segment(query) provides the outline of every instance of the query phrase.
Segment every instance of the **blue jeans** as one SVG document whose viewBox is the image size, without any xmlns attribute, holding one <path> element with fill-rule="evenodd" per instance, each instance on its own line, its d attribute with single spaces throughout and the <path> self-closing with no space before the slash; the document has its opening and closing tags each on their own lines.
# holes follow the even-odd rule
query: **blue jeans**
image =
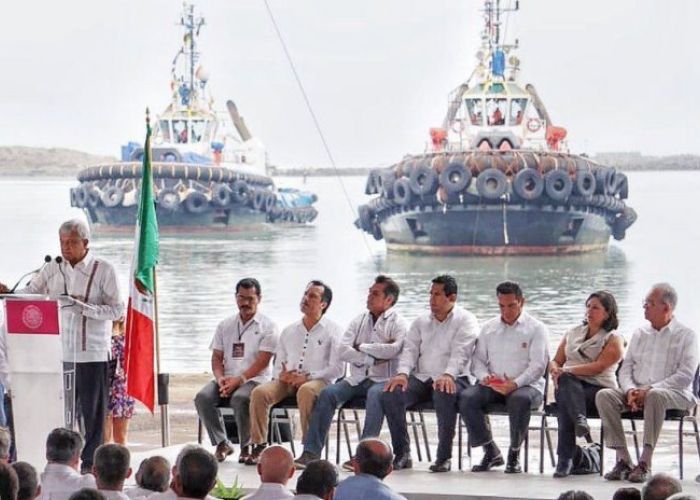
<svg viewBox="0 0 700 500">
<path fill-rule="evenodd" d="M 5 410 L 5 390 L 4 386 L 0 381 L 0 398 L 2 398 L 0 401 L 0 426 L 7 427 L 7 418 Z"/>
<path fill-rule="evenodd" d="M 366 397 L 366 412 L 362 438 L 378 436 L 381 430 L 383 415 L 381 403 L 381 396 L 385 382 L 376 382 L 366 379 L 354 387 L 344 380 L 328 386 L 323 389 L 316 400 L 309 424 L 306 439 L 304 443 L 304 451 L 317 455 L 320 455 L 326 440 L 331 423 L 336 409 L 345 403 L 356 397 Z"/>
</svg>

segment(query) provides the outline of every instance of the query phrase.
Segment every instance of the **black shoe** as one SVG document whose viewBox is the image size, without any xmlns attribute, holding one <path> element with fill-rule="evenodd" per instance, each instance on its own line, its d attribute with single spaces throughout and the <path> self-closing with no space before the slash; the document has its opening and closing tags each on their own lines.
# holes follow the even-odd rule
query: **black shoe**
<svg viewBox="0 0 700 500">
<path fill-rule="evenodd" d="M 395 456 L 393 463 L 393 468 L 395 471 L 405 469 L 412 469 L 412 459 L 409 453 L 405 453 L 400 455 Z"/>
<path fill-rule="evenodd" d="M 503 457 L 498 448 L 495 448 L 495 453 L 487 451 L 484 455 L 480 463 L 472 467 L 472 472 L 484 472 L 489 470 L 494 467 L 504 465 L 504 461 Z"/>
<path fill-rule="evenodd" d="M 266 444 L 255 444 L 245 462 L 246 465 L 257 465 L 260 459 L 260 456 L 267 446 Z"/>
<path fill-rule="evenodd" d="M 445 472 L 449 472 L 451 469 L 451 459 L 446 459 L 444 460 L 436 460 L 436 462 L 429 466 L 429 470 L 436 473 Z"/>
<path fill-rule="evenodd" d="M 232 454 L 234 450 L 228 443 L 227 441 L 223 441 L 217 445 L 215 453 L 215 457 L 218 462 L 223 462 L 226 458 L 228 456 Z"/>
<path fill-rule="evenodd" d="M 519 460 L 519 450 L 514 450 L 510 449 L 508 453 L 508 457 L 506 466 L 504 472 L 508 474 L 512 474 L 521 473 L 522 469 Z"/>
<path fill-rule="evenodd" d="M 573 463 L 572 459 L 559 459 L 553 476 L 555 478 L 561 478 L 566 477 L 570 475 L 573 467 Z"/>
<path fill-rule="evenodd" d="M 294 461 L 294 465 L 295 469 L 300 470 L 304 470 L 308 464 L 319 459 L 320 459 L 320 455 L 315 454 L 307 451 L 303 451 L 302 455 Z"/>
<path fill-rule="evenodd" d="M 238 463 L 243 464 L 245 464 L 246 461 L 250 455 L 252 451 L 252 445 L 247 445 L 242 447 L 241 448 L 240 454 L 239 456 Z"/>
<path fill-rule="evenodd" d="M 576 437 L 584 437 L 590 434 L 590 428 L 584 415 L 578 415 L 575 422 L 574 427 Z"/>
</svg>

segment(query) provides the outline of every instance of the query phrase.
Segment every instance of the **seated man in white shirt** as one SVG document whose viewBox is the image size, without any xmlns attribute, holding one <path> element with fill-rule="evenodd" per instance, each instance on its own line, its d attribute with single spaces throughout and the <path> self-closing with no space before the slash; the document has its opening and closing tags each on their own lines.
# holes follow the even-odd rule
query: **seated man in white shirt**
<svg viewBox="0 0 700 500">
<path fill-rule="evenodd" d="M 243 500 L 274 500 L 292 498 L 294 495 L 287 487 L 288 482 L 294 474 L 295 470 L 293 462 L 294 458 L 290 452 L 283 447 L 275 445 L 264 449 L 259 458 L 257 469 L 262 484 L 257 490 L 243 498 Z"/>
<path fill-rule="evenodd" d="M 67 500 L 75 492 L 83 488 L 96 488 L 95 477 L 91 474 L 80 475 L 78 469 L 83 442 L 82 438 L 77 432 L 63 428 L 56 428 L 49 434 L 46 444 L 46 458 L 48 462 L 41 476 L 42 493 L 41 498 L 45 500 Z"/>
<path fill-rule="evenodd" d="M 179 473 L 175 479 L 175 489 L 178 493 L 178 498 L 198 499 L 203 500 L 209 498 L 209 493 L 215 485 L 218 472 L 218 466 L 217 461 L 213 455 L 203 448 L 197 447 L 188 450 L 180 457 L 179 468 Z"/>
<path fill-rule="evenodd" d="M 123 445 L 113 444 L 103 444 L 96 450 L 94 460 L 93 469 L 93 473 L 95 477 L 98 491 L 102 493 L 106 500 L 127 500 L 130 498 L 122 491 L 125 480 L 131 475 L 132 471 L 130 467 L 130 451 Z"/>
<path fill-rule="evenodd" d="M 460 376 L 470 361 L 478 329 L 478 322 L 473 314 L 456 305 L 458 286 L 453 276 L 443 275 L 433 279 L 430 291 L 430 314 L 420 317 L 413 322 L 405 338 L 403 350 L 399 357 L 397 374 L 386 383 L 382 398 L 382 409 L 386 416 L 395 455 L 393 470 L 412 468 L 410 445 L 406 421 L 406 409 L 417 403 L 432 400 L 436 412 L 438 428 L 438 447 L 436 461 L 430 467 L 431 472 L 448 472 L 451 468 L 451 455 L 457 415 L 457 392 L 468 385 L 468 380 Z"/>
<path fill-rule="evenodd" d="M 396 373 L 397 358 L 402 349 L 407 327 L 406 321 L 394 308 L 400 292 L 398 284 L 389 277 L 381 275 L 375 278 L 375 282 L 369 289 L 367 299 L 367 310 L 352 321 L 343 335 L 339 347 L 339 358 L 350 365 L 350 374 L 340 381 L 326 387 L 321 391 L 312 413 L 302 456 L 294 462 L 297 468 L 303 468 L 307 464 L 320 458 L 335 411 L 341 405 L 354 398 L 362 397 L 366 398 L 366 413 L 362 437 L 377 437 L 381 430 L 383 415 L 381 405 L 381 396 L 385 382 Z"/>
<path fill-rule="evenodd" d="M 604 476 L 608 480 L 627 479 L 632 482 L 645 482 L 651 474 L 651 462 L 654 449 L 664 422 L 667 409 L 687 410 L 697 403 L 693 391 L 693 383 L 698 364 L 698 345 L 696 333 L 675 319 L 674 312 L 677 302 L 677 293 L 668 283 L 661 283 L 653 286 L 643 304 L 646 318 L 650 324 L 638 328 L 633 334 L 619 372 L 620 389 L 602 389 L 596 396 L 596 405 L 605 428 L 605 444 L 616 451 L 616 466 Z M 637 465 L 633 466 L 623 430 L 620 413 L 629 411 L 643 411 L 644 420 L 643 451 Z"/>
<path fill-rule="evenodd" d="M 281 333 L 275 359 L 275 379 L 258 386 L 252 391 L 250 409 L 252 451 L 245 463 L 249 465 L 255 465 L 267 444 L 269 413 L 272 406 L 288 397 L 296 396 L 300 417 L 303 443 L 305 443 L 309 420 L 315 401 L 322 389 L 344 374 L 344 364 L 338 357 L 338 346 L 342 333 L 341 327 L 324 316 L 331 304 L 332 294 L 330 287 L 321 281 L 314 280 L 307 285 L 300 306 L 303 315 L 302 319 L 286 327 Z"/>
<path fill-rule="evenodd" d="M 544 376 L 548 360 L 547 338 L 548 332 L 544 324 L 523 310 L 525 301 L 520 285 L 512 282 L 505 282 L 498 285 L 496 290 L 501 316 L 492 319 L 484 324 L 476 344 L 472 361 L 472 372 L 478 383 L 463 390 L 459 396 L 459 408 L 467 428 L 471 446 L 484 446 L 484 455 L 481 463 L 472 467 L 472 472 L 482 472 L 505 463 L 500 450 L 493 440 L 487 414 L 492 405 L 505 405 L 509 416 L 510 432 L 510 444 L 505 473 L 520 473 L 519 453 L 529 425 L 531 411 L 542 404 L 545 381 Z"/>
</svg>

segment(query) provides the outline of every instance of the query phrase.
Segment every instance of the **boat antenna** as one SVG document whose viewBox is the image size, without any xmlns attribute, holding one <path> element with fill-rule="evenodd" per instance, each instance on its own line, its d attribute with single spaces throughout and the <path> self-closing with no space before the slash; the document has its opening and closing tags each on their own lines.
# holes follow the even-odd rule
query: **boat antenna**
<svg viewBox="0 0 700 500">
<path fill-rule="evenodd" d="M 199 35 L 201 28 L 205 23 L 204 17 L 194 15 L 194 5 L 183 2 L 183 13 L 180 19 L 180 25 L 185 28 L 185 34 L 182 46 L 172 62 L 172 70 L 173 80 L 180 85 L 177 89 L 182 105 L 189 106 L 190 102 L 197 97 L 197 89 L 195 83 L 195 69 L 200 56 L 196 44 L 196 39 Z M 181 55 L 186 58 L 184 78 L 180 77 L 177 72 L 177 62 Z M 200 83 L 204 91 L 205 80 Z"/>
</svg>

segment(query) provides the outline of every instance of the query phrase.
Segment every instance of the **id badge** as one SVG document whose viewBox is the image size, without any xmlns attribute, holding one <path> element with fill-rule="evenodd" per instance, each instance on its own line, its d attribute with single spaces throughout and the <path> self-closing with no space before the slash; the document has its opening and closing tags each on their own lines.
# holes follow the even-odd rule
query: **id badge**
<svg viewBox="0 0 700 500">
<path fill-rule="evenodd" d="M 232 358 L 236 359 L 240 359 L 244 358 L 245 348 L 245 344 L 242 342 L 234 342 L 232 346 Z"/>
</svg>

